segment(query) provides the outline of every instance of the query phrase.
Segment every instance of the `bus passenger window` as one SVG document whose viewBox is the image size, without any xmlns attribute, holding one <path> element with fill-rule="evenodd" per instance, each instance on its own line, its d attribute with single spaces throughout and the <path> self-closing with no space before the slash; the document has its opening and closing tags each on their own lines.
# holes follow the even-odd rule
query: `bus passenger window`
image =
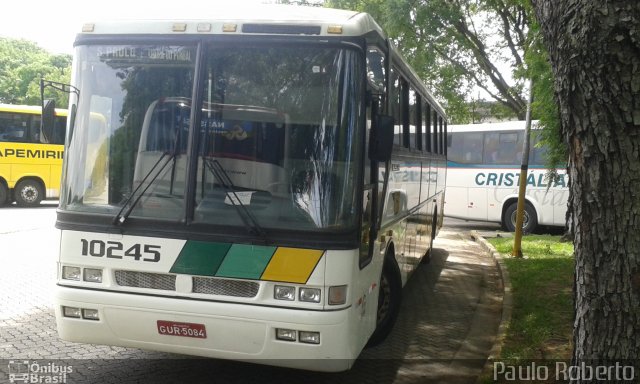
<svg viewBox="0 0 640 384">
<path fill-rule="evenodd" d="M 25 131 L 27 126 L 29 115 L 23 114 L 24 115 L 8 113 L 4 113 L 0 115 L 0 142 L 25 142 Z"/>
<path fill-rule="evenodd" d="M 421 147 L 419 140 L 421 137 L 420 131 L 421 127 L 420 116 L 420 97 L 413 88 L 409 88 L 409 93 L 409 147 L 415 149 L 420 149 Z"/>
<path fill-rule="evenodd" d="M 402 81 L 397 72 L 392 69 L 391 72 L 391 90 L 390 94 L 391 108 L 392 115 L 394 119 L 395 123 L 394 134 L 394 145 L 402 145 L 403 131 L 402 100 Z"/>
<path fill-rule="evenodd" d="M 432 152 L 431 144 L 432 140 L 431 135 L 431 108 L 429 104 L 423 103 L 422 117 L 423 121 L 423 144 L 422 149 L 428 152 Z"/>
<path fill-rule="evenodd" d="M 451 153 L 450 160 L 464 164 L 477 164 L 482 163 L 483 134 L 480 132 L 466 132 L 464 133 L 455 133 L 449 134 L 450 138 L 448 141 L 451 148 Z"/>
</svg>

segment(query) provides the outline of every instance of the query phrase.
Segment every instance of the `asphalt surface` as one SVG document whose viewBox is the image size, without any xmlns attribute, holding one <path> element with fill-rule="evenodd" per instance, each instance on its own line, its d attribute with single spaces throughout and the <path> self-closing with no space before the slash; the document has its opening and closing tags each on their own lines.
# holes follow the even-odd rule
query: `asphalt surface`
<svg viewBox="0 0 640 384">
<path fill-rule="evenodd" d="M 9 370 L 29 370 L 30 375 L 37 367 L 40 382 L 91 383 L 180 383 L 184 382 L 241 383 L 259 382 L 264 383 L 300 382 L 311 383 L 475 383 L 495 342 L 501 317 L 503 285 L 495 261 L 470 235 L 471 229 L 492 230 L 493 225 L 466 223 L 448 219 L 435 242 L 431 263 L 421 265 L 404 289 L 401 312 L 393 331 L 387 340 L 378 347 L 365 350 L 350 371 L 333 374 L 309 372 L 219 360 L 205 359 L 127 348 L 70 343 L 58 340 L 51 300 L 51 290 L 55 283 L 59 233 L 52 227 L 56 217 L 54 206 L 28 210 L 12 207 L 0 209 L 0 340 L 0 383 L 10 383 Z"/>
</svg>

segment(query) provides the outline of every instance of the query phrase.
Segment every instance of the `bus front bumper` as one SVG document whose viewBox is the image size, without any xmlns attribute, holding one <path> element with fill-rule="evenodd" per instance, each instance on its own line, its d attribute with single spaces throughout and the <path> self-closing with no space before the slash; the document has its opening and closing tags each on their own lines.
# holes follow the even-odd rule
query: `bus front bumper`
<svg viewBox="0 0 640 384">
<path fill-rule="evenodd" d="M 317 371 L 337 372 L 349 369 L 360 352 L 354 336 L 357 331 L 348 317 L 353 316 L 351 308 L 333 311 L 314 311 L 220 302 L 202 301 L 81 289 L 62 286 L 57 286 L 54 295 L 57 330 L 61 339 L 68 341 L 138 348 L 173 353 L 234 360 Z M 319 332 L 319 344 L 303 343 L 298 336 L 301 332 Z M 295 331 L 295 340 L 287 341 L 276 338 L 277 329 Z M 70 317 L 63 315 L 63 307 L 80 309 L 80 317 Z M 97 319 L 85 318 L 83 310 L 97 315 Z M 176 332 L 171 328 L 188 327 Z"/>
</svg>

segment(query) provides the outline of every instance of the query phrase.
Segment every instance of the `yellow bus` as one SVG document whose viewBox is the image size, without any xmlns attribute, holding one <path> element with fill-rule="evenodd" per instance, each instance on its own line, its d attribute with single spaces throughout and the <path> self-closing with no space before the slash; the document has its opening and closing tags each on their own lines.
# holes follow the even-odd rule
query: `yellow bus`
<svg viewBox="0 0 640 384">
<path fill-rule="evenodd" d="M 42 108 L 38 106 L 0 104 L 0 207 L 14 201 L 20 206 L 28 207 L 39 205 L 42 199 L 58 199 L 60 191 L 60 183 L 67 115 L 67 110 L 56 109 L 55 118 L 50 137 L 45 137 L 41 131 L 41 118 Z"/>
</svg>

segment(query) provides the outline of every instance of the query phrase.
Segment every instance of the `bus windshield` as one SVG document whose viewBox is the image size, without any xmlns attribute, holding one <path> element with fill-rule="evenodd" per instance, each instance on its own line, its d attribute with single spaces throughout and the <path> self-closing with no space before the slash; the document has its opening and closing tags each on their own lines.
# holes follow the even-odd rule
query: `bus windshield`
<svg viewBox="0 0 640 384">
<path fill-rule="evenodd" d="M 357 185 L 361 171 L 357 165 L 362 155 L 364 116 L 361 83 L 364 65 L 359 54 L 349 49 L 312 45 L 229 45 L 214 43 L 203 48 L 201 68 L 196 68 L 197 47 L 189 45 L 105 45 L 77 46 L 74 74 L 82 92 L 80 100 L 72 94 L 73 128 L 68 137 L 67 177 L 60 209 L 142 219 L 155 219 L 179 223 L 186 219 L 198 223 L 234 227 L 247 225 L 268 229 L 351 229 L 357 225 Z M 106 123 L 95 126 L 95 115 L 104 117 Z M 192 98 L 198 94 L 197 110 Z"/>
</svg>

